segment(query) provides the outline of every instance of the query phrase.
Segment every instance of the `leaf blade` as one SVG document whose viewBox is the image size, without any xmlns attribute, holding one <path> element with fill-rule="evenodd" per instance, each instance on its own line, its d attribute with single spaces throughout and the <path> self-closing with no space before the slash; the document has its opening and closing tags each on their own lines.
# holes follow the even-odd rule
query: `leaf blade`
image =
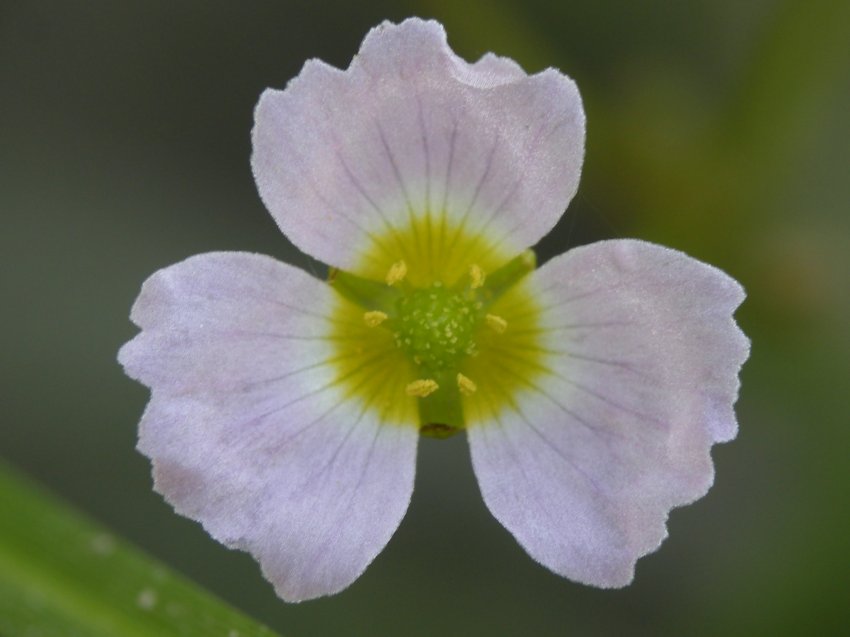
<svg viewBox="0 0 850 637">
<path fill-rule="evenodd" d="M 0 462 L 0 634 L 52 637 L 275 637 L 275 633 L 248 618 L 91 521 L 45 494 Z"/>
</svg>

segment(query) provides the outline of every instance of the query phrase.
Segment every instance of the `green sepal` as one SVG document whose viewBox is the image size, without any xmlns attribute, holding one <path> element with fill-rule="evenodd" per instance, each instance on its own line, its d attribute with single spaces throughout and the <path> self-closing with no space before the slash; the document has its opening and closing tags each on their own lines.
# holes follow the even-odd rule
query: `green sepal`
<svg viewBox="0 0 850 637">
<path fill-rule="evenodd" d="M 345 298 L 368 311 L 381 311 L 390 315 L 394 315 L 396 305 L 402 294 L 398 288 L 388 285 L 384 282 L 380 282 L 360 277 L 336 268 L 330 268 L 327 282 Z"/>
<path fill-rule="evenodd" d="M 536 268 L 536 256 L 533 250 L 527 249 L 498 269 L 488 274 L 483 286 L 476 290 L 478 299 L 482 302 L 485 307 L 491 305 L 516 284 Z"/>
</svg>

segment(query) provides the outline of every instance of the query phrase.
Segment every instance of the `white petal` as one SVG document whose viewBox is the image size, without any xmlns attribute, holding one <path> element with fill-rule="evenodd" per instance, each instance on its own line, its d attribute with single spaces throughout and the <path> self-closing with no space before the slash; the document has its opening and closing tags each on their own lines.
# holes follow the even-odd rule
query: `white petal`
<svg viewBox="0 0 850 637">
<path fill-rule="evenodd" d="M 632 580 L 636 559 L 656 549 L 665 537 L 668 510 L 703 496 L 713 482 L 711 444 L 732 439 L 737 431 L 733 405 L 737 397 L 738 371 L 748 355 L 750 345 L 731 317 L 744 297 L 742 288 L 724 273 L 678 252 L 639 241 L 608 241 L 573 250 L 549 262 L 533 275 L 543 309 L 542 366 L 548 370 L 527 384 L 511 408 L 502 409 L 495 424 L 470 426 L 469 437 L 475 471 L 488 507 L 536 561 L 571 579 L 603 587 L 624 586 Z"/>
<path fill-rule="evenodd" d="M 388 541 L 406 511 L 412 491 L 418 433 L 414 423 L 387 422 L 341 387 L 330 363 L 335 353 L 327 337 L 334 291 L 301 271 L 257 254 L 219 253 L 198 256 L 154 274 L 145 284 L 131 316 L 144 329 L 118 356 L 129 374 L 152 387 L 153 394 L 140 426 L 139 449 L 154 462 L 155 488 L 182 514 L 201 522 L 211 535 L 228 546 L 252 552 L 280 596 L 292 602 L 338 592 L 358 577 Z"/>
<path fill-rule="evenodd" d="M 119 355 L 128 375 L 157 390 L 174 394 L 193 392 L 215 394 L 224 390 L 247 391 L 249 383 L 258 384 L 258 391 L 272 392 L 291 374 L 302 377 L 306 386 L 314 385 L 315 370 L 307 365 L 326 361 L 334 355 L 327 337 L 331 320 L 328 315 L 332 300 L 330 289 L 302 271 L 265 256 L 233 252 L 198 255 L 155 273 L 146 281 L 131 313 L 131 319 L 144 330 L 123 348 Z M 317 371 L 327 376 L 327 369 Z"/>
<path fill-rule="evenodd" d="M 577 188 L 583 155 L 584 116 L 578 91 L 573 81 L 552 69 L 528 77 L 514 62 L 488 54 L 473 65 L 461 60 L 447 45 L 445 32 L 438 23 L 411 19 L 399 25 L 385 24 L 372 30 L 346 72 L 320 62 L 310 61 L 284 91 L 266 90 L 255 112 L 253 168 L 261 196 L 284 233 L 304 251 L 334 266 L 354 270 L 379 236 L 405 229 L 413 219 L 433 214 L 474 234 L 486 234 L 490 242 L 512 255 L 539 240 L 558 220 Z"/>
</svg>

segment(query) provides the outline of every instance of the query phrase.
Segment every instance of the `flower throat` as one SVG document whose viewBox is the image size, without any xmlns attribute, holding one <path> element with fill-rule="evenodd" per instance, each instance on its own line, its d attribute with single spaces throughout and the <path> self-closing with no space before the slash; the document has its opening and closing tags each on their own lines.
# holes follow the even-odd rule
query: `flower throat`
<svg viewBox="0 0 850 637">
<path fill-rule="evenodd" d="M 520 283 L 535 266 L 535 256 L 529 249 L 513 259 L 497 261 L 476 246 L 481 239 L 473 238 L 465 242 L 461 232 L 443 234 L 442 228 L 425 227 L 411 233 L 412 240 L 401 243 L 393 250 L 386 247 L 393 237 L 382 243 L 378 255 L 370 261 L 385 263 L 380 276 L 375 270 L 354 274 L 332 268 L 329 281 L 346 302 L 345 317 L 337 331 L 340 382 L 369 406 L 380 410 L 385 420 L 417 421 L 422 434 L 434 437 L 448 437 L 468 425 L 470 402 L 504 403 L 511 400 L 511 392 L 495 391 L 494 375 L 505 360 L 497 360 L 499 352 L 510 352 L 514 357 L 530 343 L 527 336 L 537 313 L 527 307 L 517 309 L 517 300 L 527 300 Z M 501 310 L 505 306 L 524 317 L 516 324 Z M 460 262 L 462 258 L 480 258 L 490 272 L 477 262 Z M 525 340 L 520 343 L 511 332 L 516 327 Z M 501 378 L 499 386 L 510 385 L 510 379 Z M 531 354 L 519 354 L 520 361 Z"/>
</svg>

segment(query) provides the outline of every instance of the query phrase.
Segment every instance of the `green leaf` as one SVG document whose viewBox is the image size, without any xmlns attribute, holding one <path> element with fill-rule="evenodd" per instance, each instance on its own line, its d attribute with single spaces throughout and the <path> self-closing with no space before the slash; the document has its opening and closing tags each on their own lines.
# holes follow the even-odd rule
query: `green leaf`
<svg viewBox="0 0 850 637">
<path fill-rule="evenodd" d="M 0 635 L 43 637 L 274 637 L 275 633 L 246 617 L 88 519 L 40 491 L 0 462 Z"/>
</svg>

